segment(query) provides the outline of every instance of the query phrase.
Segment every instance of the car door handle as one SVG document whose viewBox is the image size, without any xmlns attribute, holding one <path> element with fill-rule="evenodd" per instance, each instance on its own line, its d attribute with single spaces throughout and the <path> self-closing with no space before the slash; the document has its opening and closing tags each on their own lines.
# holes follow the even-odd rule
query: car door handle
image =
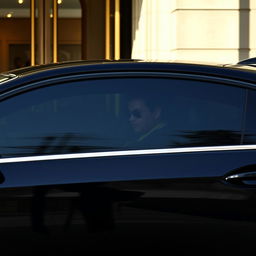
<svg viewBox="0 0 256 256">
<path fill-rule="evenodd" d="M 226 182 L 234 184 L 247 185 L 256 185 L 256 171 L 251 171 L 249 172 L 237 173 L 226 176 L 225 179 Z"/>
</svg>

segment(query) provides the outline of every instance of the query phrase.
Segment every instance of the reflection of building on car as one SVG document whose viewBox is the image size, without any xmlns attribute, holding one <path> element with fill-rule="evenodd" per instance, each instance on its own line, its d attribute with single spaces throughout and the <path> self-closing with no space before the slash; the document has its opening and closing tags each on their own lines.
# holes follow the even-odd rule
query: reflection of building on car
<svg viewBox="0 0 256 256">
<path fill-rule="evenodd" d="M 68 192 L 75 192 L 79 194 L 79 196 L 73 198 L 70 202 L 69 209 L 66 220 L 63 224 L 66 231 L 70 228 L 76 209 L 82 213 L 88 232 L 96 232 L 110 230 L 115 228 L 114 204 L 119 203 L 123 203 L 137 200 L 144 193 L 137 191 L 123 191 L 105 186 L 105 183 L 99 184 L 90 183 L 88 184 L 62 185 L 56 187 L 59 191 Z M 45 217 L 47 214 L 47 194 L 51 193 L 51 187 L 37 187 L 33 192 L 33 196 L 31 212 L 31 221 L 33 230 L 47 235 L 50 234 L 46 224 Z"/>
<path fill-rule="evenodd" d="M 99 255 L 103 254 L 117 255 L 154 252 L 158 255 L 165 255 L 167 251 L 174 255 L 228 255 L 236 253 L 254 255 L 255 222 L 256 210 L 255 204 L 256 128 L 256 74 L 254 66 L 239 65 L 228 66 L 175 63 L 161 63 L 134 61 L 110 61 L 105 63 L 95 62 L 77 62 L 27 68 L 0 75 L 0 200 L 1 204 L 0 219 L 0 233 L 2 250 L 8 249 L 8 255 Z"/>
</svg>

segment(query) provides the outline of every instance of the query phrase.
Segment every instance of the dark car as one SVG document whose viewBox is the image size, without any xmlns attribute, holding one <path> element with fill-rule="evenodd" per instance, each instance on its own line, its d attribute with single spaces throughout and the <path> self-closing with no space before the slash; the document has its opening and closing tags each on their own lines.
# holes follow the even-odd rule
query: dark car
<svg viewBox="0 0 256 256">
<path fill-rule="evenodd" d="M 211 65 L 180 63 L 164 63 L 137 61 L 123 61 L 87 62 L 83 61 L 39 66 L 16 70 L 0 75 L 0 246 L 2 255 L 132 255 L 152 253 L 156 255 L 256 255 L 256 218 L 256 68 L 251 64 L 244 63 L 235 65 Z"/>
</svg>

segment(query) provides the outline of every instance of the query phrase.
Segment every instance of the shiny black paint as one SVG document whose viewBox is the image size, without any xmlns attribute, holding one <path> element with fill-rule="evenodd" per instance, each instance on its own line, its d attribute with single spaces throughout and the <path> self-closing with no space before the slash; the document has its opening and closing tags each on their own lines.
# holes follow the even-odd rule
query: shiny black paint
<svg viewBox="0 0 256 256">
<path fill-rule="evenodd" d="M 254 249 L 249 245 L 255 230 L 256 203 L 254 187 L 238 186 L 226 183 L 224 178 L 228 171 L 233 169 L 237 166 L 246 166 L 252 163 L 255 158 L 255 151 L 234 152 L 190 153 L 179 154 L 143 156 L 111 157 L 88 159 L 64 160 L 5 164 L 1 164 L 1 170 L 6 179 L 2 186 L 0 199 L 2 207 L 0 221 L 2 228 L 0 233 L 3 238 L 3 246 L 7 243 L 12 245 L 9 251 L 16 255 L 22 252 L 28 255 L 41 253 L 45 255 L 79 255 L 83 254 L 98 255 L 103 253 L 112 254 L 148 253 L 152 251 L 161 255 L 165 255 L 165 250 L 171 250 L 174 255 L 183 255 L 194 251 L 202 256 L 206 251 L 208 255 L 223 255 L 232 251 L 240 253 Z M 234 242 L 238 244 L 238 248 L 231 246 Z M 225 248 L 226 244 L 230 244 L 230 248 Z M 209 251 L 209 245 L 214 249 Z"/>
<path fill-rule="evenodd" d="M 149 253 L 157 255 L 188 255 L 193 253 L 197 255 L 255 255 L 255 219 L 256 213 L 255 186 L 229 183 L 224 179 L 227 175 L 248 171 L 248 164 L 254 170 L 256 154 L 255 150 L 184 153 L 89 158 L 1 163 L 0 168 L 2 177 L 0 181 L 0 243 L 2 255 L 140 255 Z M 228 68 L 173 64 L 122 63 L 121 65 L 115 63 L 108 65 L 78 66 L 50 69 L 36 73 L 31 70 L 20 78 L 1 85 L 2 92 L 48 77 L 57 77 L 63 74 L 82 74 L 86 72 L 105 72 L 134 70 L 147 71 L 160 71 L 208 75 L 250 81 L 255 81 L 255 74 L 250 71 L 241 71 L 233 67 Z"/>
<path fill-rule="evenodd" d="M 193 251 L 201 255 L 223 255 L 227 253 L 244 253 L 253 249 L 251 245 L 255 231 L 255 199 L 250 197 L 252 193 L 243 191 L 225 186 L 216 179 L 172 180 L 159 180 L 81 184 L 61 186 L 47 186 L 7 190 L 1 192 L 6 196 L 1 198 L 1 203 L 4 207 L 0 218 L 2 227 L 0 232 L 2 248 L 7 249 L 7 255 L 16 255 L 20 254 L 33 255 L 80 255 L 84 254 L 97 255 L 104 253 L 116 255 L 122 254 L 127 255 L 133 253 L 148 253 L 152 252 L 164 255 L 168 249 L 175 255 L 184 255 Z"/>
</svg>

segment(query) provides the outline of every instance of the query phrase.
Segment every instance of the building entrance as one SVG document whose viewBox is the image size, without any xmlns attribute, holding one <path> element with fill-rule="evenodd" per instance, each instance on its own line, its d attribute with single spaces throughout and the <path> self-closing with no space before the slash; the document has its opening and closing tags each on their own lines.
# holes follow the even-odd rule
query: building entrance
<svg viewBox="0 0 256 256">
<path fill-rule="evenodd" d="M 44 64 L 55 62 L 86 59 L 86 60 L 103 59 L 111 59 L 130 58 L 131 48 L 131 0 L 24 0 L 1 0 L 0 7 L 0 52 L 1 56 L 0 61 L 0 72 L 31 65 Z"/>
</svg>

